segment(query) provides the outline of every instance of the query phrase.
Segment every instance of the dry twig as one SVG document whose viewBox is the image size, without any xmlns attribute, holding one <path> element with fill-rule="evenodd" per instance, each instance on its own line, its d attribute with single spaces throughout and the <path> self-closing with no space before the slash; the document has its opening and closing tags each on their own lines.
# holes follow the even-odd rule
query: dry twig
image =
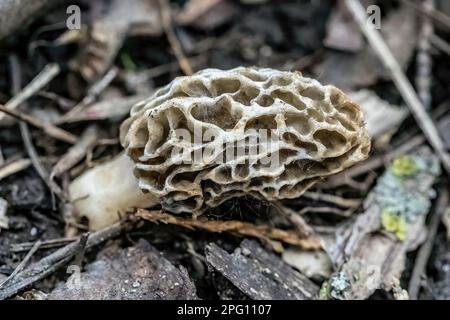
<svg viewBox="0 0 450 320">
<path fill-rule="evenodd" d="M 335 195 L 323 193 L 308 191 L 307 191 L 302 194 L 302 197 L 305 197 L 314 200 L 318 201 L 317 200 L 326 202 L 334 204 L 340 207 L 353 208 L 358 206 L 361 204 L 361 200 L 357 199 L 348 199 L 340 197 Z"/>
<path fill-rule="evenodd" d="M 38 249 L 38 250 L 47 249 L 58 247 L 62 246 L 75 241 L 79 239 L 79 237 L 68 237 L 64 238 L 58 238 L 47 240 L 42 240 Z M 11 252 L 15 252 L 15 253 L 29 250 L 34 246 L 35 242 L 23 242 L 25 243 L 11 244 L 10 249 Z"/>
<path fill-rule="evenodd" d="M 62 200 L 66 197 L 60 187 L 53 181 L 49 180 L 49 175 L 46 169 L 42 165 L 39 159 L 39 156 L 32 142 L 30 135 L 29 129 L 26 123 L 20 121 L 20 129 L 22 137 L 27 153 L 31 160 L 31 162 L 36 171 L 52 192 L 58 196 Z"/>
<path fill-rule="evenodd" d="M 14 174 L 23 170 L 27 168 L 31 165 L 31 163 L 30 159 L 24 158 L 20 158 L 16 159 L 12 159 L 8 161 L 1 166 L 0 167 L 0 181 L 10 175 Z"/>
<path fill-rule="evenodd" d="M 433 46 L 434 46 L 441 51 L 450 56 L 450 44 L 440 37 L 436 36 L 438 35 L 433 34 L 430 39 L 431 42 Z"/>
<path fill-rule="evenodd" d="M 118 69 L 116 67 L 112 67 L 104 76 L 92 85 L 89 89 L 87 94 L 80 103 L 79 103 L 61 117 L 56 123 L 61 124 L 66 122 L 70 122 L 71 119 L 83 111 L 89 104 L 93 103 L 100 94 L 108 87 L 110 83 L 114 80 L 118 73 Z"/>
<path fill-rule="evenodd" d="M 60 70 L 58 65 L 52 63 L 45 66 L 43 70 L 29 83 L 19 92 L 15 93 L 14 97 L 7 102 L 4 106 L 7 110 L 13 110 L 23 103 L 40 90 L 46 85 L 55 77 L 59 74 Z M 0 113 L 0 122 L 4 119 L 4 115 Z M 2 111 L 6 113 L 3 109 Z"/>
<path fill-rule="evenodd" d="M 328 207 L 322 206 L 324 207 L 306 207 L 300 210 L 299 215 L 304 215 L 308 213 L 323 214 L 332 214 L 343 217 L 350 217 L 354 211 L 356 209 L 354 208 L 350 208 L 346 210 L 339 209 L 339 208 L 332 207 Z"/>
<path fill-rule="evenodd" d="M 416 300 L 418 297 L 419 290 L 421 286 L 421 279 L 423 274 L 425 274 L 425 269 L 430 256 L 431 252 L 434 242 L 439 224 L 444 213 L 447 207 L 449 200 L 449 192 L 447 188 L 444 188 L 441 193 L 439 199 L 437 200 L 436 207 L 432 216 L 428 229 L 428 233 L 426 241 L 421 247 L 417 255 L 412 273 L 410 280 L 408 292 L 411 299 Z"/>
<path fill-rule="evenodd" d="M 273 205 L 281 215 L 285 216 L 296 228 L 299 231 L 300 235 L 305 236 L 305 237 L 310 236 L 314 234 L 314 231 L 312 227 L 308 225 L 308 224 L 303 218 L 300 214 L 299 214 L 293 210 L 285 206 L 279 201 L 274 201 Z"/>
<path fill-rule="evenodd" d="M 218 233 L 227 232 L 244 236 L 249 236 L 261 239 L 270 240 L 276 240 L 311 250 L 321 249 L 322 247 L 321 239 L 317 236 L 312 236 L 303 238 L 299 236 L 297 232 L 288 231 L 270 227 L 266 225 L 256 225 L 246 222 L 231 220 L 233 221 L 212 221 L 201 219 L 190 219 L 180 218 L 173 215 L 165 214 L 158 210 L 151 210 L 138 209 L 136 215 L 136 216 L 148 221 L 155 223 L 160 223 L 176 225 L 189 229 L 199 229 L 211 232 Z"/>
<path fill-rule="evenodd" d="M 4 113 L 14 117 L 32 126 L 42 130 L 48 135 L 56 139 L 72 144 L 76 143 L 77 137 L 69 132 L 65 130 L 55 126 L 49 123 L 47 123 L 37 118 L 19 111 L 15 110 L 9 110 L 4 106 L 0 105 L 0 112 L 4 112 Z"/>
<path fill-rule="evenodd" d="M 438 22 L 444 27 L 445 27 L 450 30 L 450 17 L 445 14 L 445 13 L 438 11 L 434 8 L 425 8 L 415 3 L 410 0 L 400 0 L 404 3 L 408 5 L 413 8 L 420 13 L 429 17 Z"/>
<path fill-rule="evenodd" d="M 432 70 L 432 64 L 433 64 L 430 52 L 430 41 L 434 31 L 430 17 L 424 15 L 421 22 L 418 46 L 418 50 L 416 66 L 416 84 L 419 96 L 426 109 L 430 109 L 431 105 L 431 91 L 430 93 Z M 424 10 L 428 11 L 434 9 L 435 5 L 435 0 L 425 0 L 422 4 Z"/>
<path fill-rule="evenodd" d="M 189 61 L 184 54 L 182 47 L 175 33 L 172 28 L 171 13 L 169 4 L 167 0 L 158 0 L 160 9 L 160 13 L 163 26 L 165 32 L 168 40 L 172 48 L 180 66 L 180 68 L 184 74 L 188 75 L 192 75 L 193 71 Z"/>
</svg>

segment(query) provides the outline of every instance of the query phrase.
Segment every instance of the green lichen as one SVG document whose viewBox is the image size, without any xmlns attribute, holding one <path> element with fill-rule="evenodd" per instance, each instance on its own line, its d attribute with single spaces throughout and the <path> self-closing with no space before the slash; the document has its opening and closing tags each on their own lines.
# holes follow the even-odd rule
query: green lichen
<svg viewBox="0 0 450 320">
<path fill-rule="evenodd" d="M 386 230 L 395 234 L 400 241 L 406 238 L 408 230 L 408 225 L 412 223 L 420 216 L 427 213 L 431 205 L 430 198 L 434 197 L 434 190 L 424 187 L 422 182 L 424 178 L 438 175 L 440 169 L 438 161 L 435 157 L 423 157 L 419 155 L 410 155 L 400 157 L 394 160 L 379 180 L 375 189 L 375 199 L 382 209 L 381 216 L 381 221 L 383 226 Z"/>
<path fill-rule="evenodd" d="M 400 216 L 395 213 L 390 212 L 386 210 L 382 210 L 382 224 L 385 230 L 394 233 L 399 240 L 404 241 L 406 238 L 408 229 L 408 225 L 404 218 Z"/>
<path fill-rule="evenodd" d="M 419 169 L 419 168 L 414 158 L 411 156 L 405 155 L 407 156 L 402 156 L 394 160 L 389 168 L 391 172 L 395 175 L 399 177 L 406 177 L 411 176 L 417 173 Z"/>
</svg>

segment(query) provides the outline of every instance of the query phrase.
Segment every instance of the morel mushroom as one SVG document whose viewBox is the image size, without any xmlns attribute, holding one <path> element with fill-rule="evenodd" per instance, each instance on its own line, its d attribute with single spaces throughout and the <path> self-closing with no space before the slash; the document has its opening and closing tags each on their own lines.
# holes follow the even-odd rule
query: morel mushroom
<svg viewBox="0 0 450 320">
<path fill-rule="evenodd" d="M 338 172 L 366 158 L 370 149 L 370 139 L 365 128 L 361 108 L 334 86 L 324 86 L 315 80 L 304 77 L 299 72 L 286 72 L 269 69 L 239 67 L 228 71 L 207 69 L 190 76 L 176 78 L 171 83 L 155 92 L 150 98 L 137 104 L 132 108 L 130 117 L 122 123 L 120 136 L 121 142 L 126 152 L 111 162 L 94 168 L 80 176 L 70 185 L 69 192 L 77 214 L 88 218 L 92 229 L 97 229 L 118 220 L 120 214 L 134 207 L 149 207 L 159 203 L 166 210 L 173 213 L 190 212 L 196 215 L 233 197 L 247 195 L 268 200 L 297 198 L 318 179 Z"/>
</svg>

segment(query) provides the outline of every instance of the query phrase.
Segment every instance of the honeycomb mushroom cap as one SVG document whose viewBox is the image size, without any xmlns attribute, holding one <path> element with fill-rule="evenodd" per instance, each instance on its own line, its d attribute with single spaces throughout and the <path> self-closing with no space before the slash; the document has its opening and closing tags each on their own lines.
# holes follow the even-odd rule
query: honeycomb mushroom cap
<svg viewBox="0 0 450 320">
<path fill-rule="evenodd" d="M 370 149 L 370 139 L 364 126 L 363 114 L 359 106 L 351 101 L 343 92 L 333 86 L 323 86 L 318 81 L 304 77 L 298 72 L 287 72 L 263 68 L 250 68 L 241 67 L 230 70 L 206 69 L 191 76 L 179 77 L 153 94 L 150 98 L 135 105 L 131 111 L 131 116 L 121 125 L 121 143 L 135 163 L 134 173 L 139 180 L 139 187 L 160 197 L 162 206 L 170 212 L 191 212 L 199 214 L 209 207 L 214 207 L 232 197 L 247 195 L 272 200 L 298 197 L 318 179 L 338 172 L 366 158 Z M 216 161 L 225 157 L 226 142 L 244 142 L 244 153 L 225 161 Z M 203 158 L 199 161 L 183 162 L 174 150 L 181 147 L 193 159 L 196 152 L 211 150 L 211 156 Z M 269 145 L 247 143 L 256 136 L 260 139 L 260 129 L 270 129 L 270 135 L 277 138 L 278 143 Z M 193 138 L 181 140 L 177 132 L 181 129 L 189 132 Z M 213 132 L 211 139 L 195 140 L 196 136 L 205 134 Z M 268 165 L 266 161 L 277 154 L 277 163 Z M 258 147 L 256 151 L 248 152 L 252 145 Z"/>
</svg>

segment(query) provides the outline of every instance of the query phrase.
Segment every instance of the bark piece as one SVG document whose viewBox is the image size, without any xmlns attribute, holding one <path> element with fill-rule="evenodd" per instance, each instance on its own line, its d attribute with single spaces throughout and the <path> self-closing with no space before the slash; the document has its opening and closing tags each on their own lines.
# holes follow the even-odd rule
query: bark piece
<svg viewBox="0 0 450 320">
<path fill-rule="evenodd" d="M 318 287 L 305 276 L 291 268 L 277 256 L 264 250 L 256 241 L 244 240 L 239 247 L 231 255 L 212 242 L 206 248 L 206 258 L 208 263 L 243 292 L 251 298 L 264 300 L 275 299 L 295 299 L 302 300 L 311 299 L 318 293 Z"/>
<path fill-rule="evenodd" d="M 195 287 L 184 268 L 178 268 L 173 265 L 157 250 L 142 238 L 137 244 L 129 248 L 111 253 L 103 252 L 102 257 L 88 266 L 86 271 L 80 274 L 74 273 L 65 284 L 60 284 L 46 299 L 53 300 L 58 299 L 81 300 L 142 300 L 165 299 L 197 299 Z"/>
</svg>

